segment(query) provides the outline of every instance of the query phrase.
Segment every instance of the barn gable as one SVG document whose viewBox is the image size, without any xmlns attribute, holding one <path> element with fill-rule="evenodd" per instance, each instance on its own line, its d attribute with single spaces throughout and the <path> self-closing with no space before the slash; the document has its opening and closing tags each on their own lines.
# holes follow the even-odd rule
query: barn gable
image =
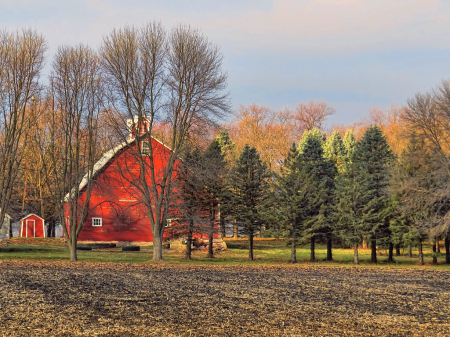
<svg viewBox="0 0 450 337">
<path fill-rule="evenodd" d="M 131 180 L 136 178 L 139 173 L 139 167 L 134 154 L 134 139 L 130 139 L 104 154 L 94 167 L 94 182 L 91 194 L 90 203 L 93 207 L 79 235 L 79 241 L 153 241 L 146 207 L 141 203 L 139 190 L 133 185 Z M 171 152 L 170 148 L 152 137 L 152 146 L 155 152 L 155 166 L 161 177 L 165 169 L 165 164 Z M 85 175 L 79 187 L 81 191 L 87 186 L 88 179 Z M 83 190 L 80 199 L 84 196 Z M 66 200 L 70 196 L 66 194 Z"/>
</svg>

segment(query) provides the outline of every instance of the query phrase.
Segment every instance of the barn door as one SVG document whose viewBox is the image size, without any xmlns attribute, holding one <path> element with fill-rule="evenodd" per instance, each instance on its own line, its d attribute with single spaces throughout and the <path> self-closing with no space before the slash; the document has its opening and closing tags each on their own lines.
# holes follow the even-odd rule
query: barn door
<svg viewBox="0 0 450 337">
<path fill-rule="evenodd" d="M 35 237 L 35 220 L 26 220 L 27 236 L 28 237 Z"/>
</svg>

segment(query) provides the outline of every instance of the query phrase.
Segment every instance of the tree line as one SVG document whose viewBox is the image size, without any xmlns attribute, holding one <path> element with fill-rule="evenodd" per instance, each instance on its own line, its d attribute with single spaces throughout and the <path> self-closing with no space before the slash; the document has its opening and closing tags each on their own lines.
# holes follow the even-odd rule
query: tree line
<svg viewBox="0 0 450 337">
<path fill-rule="evenodd" d="M 325 131 L 322 122 L 336 111 L 324 102 L 311 102 L 278 112 L 256 105 L 238 108 L 232 123 L 220 125 L 221 119 L 230 112 L 226 73 L 222 70 L 222 53 L 199 31 L 183 24 L 166 31 L 158 21 L 143 26 L 116 29 L 106 36 L 98 51 L 84 45 L 59 47 L 53 58 L 48 76 L 42 75 L 47 47 L 46 39 L 32 29 L 0 33 L 0 221 L 7 211 L 22 215 L 31 210 L 48 220 L 51 237 L 56 223 L 62 224 L 71 254 L 71 260 L 76 261 L 76 244 L 78 235 L 93 206 L 90 202 L 96 163 L 106 151 L 123 142 L 128 142 L 129 133 L 140 135 L 139 126 L 145 123 L 146 132 L 133 140 L 136 149 L 133 155 L 142 173 L 131 182 L 146 209 L 154 239 L 154 260 L 162 260 L 162 244 L 167 218 L 177 209 L 179 220 L 178 234 L 186 237 L 188 259 L 194 232 L 200 230 L 210 234 L 208 256 L 213 257 L 213 235 L 218 229 L 224 237 L 226 224 L 232 224 L 235 233 L 249 238 L 249 259 L 253 259 L 253 238 L 257 235 L 283 237 L 292 249 L 291 262 L 296 262 L 296 246 L 306 243 L 311 244 L 311 261 L 315 261 L 315 243 L 326 242 L 327 259 L 331 261 L 333 243 L 353 247 L 358 264 L 358 247 L 368 242 L 372 250 L 372 261 L 377 262 L 377 246 L 389 246 L 389 261 L 401 247 L 418 246 L 421 253 L 423 242 L 432 241 L 436 253 L 440 250 L 439 241 L 445 239 L 446 262 L 449 263 L 448 187 L 449 169 L 450 84 L 446 81 L 430 93 L 418 94 L 404 107 L 391 109 L 387 114 L 375 109 L 364 123 L 348 126 L 336 125 Z M 163 140 L 172 150 L 164 176 L 156 182 L 154 167 L 153 149 L 141 150 L 142 142 L 155 136 Z M 173 178 L 177 157 L 184 162 L 177 179 Z M 80 200 L 80 185 L 85 194 Z"/>
<path fill-rule="evenodd" d="M 216 147 L 215 159 L 211 161 L 206 154 L 203 158 L 197 149 L 196 162 L 201 162 L 208 167 L 210 176 L 216 171 L 221 173 L 215 179 L 221 180 L 221 188 L 210 193 L 220 214 L 221 230 L 225 219 L 229 223 L 234 224 L 235 238 L 238 231 L 249 239 L 249 259 L 253 260 L 253 237 L 261 233 L 267 237 L 283 237 L 291 249 L 291 262 L 296 263 L 296 247 L 301 244 L 310 244 L 311 249 L 310 260 L 315 261 L 315 243 L 319 241 L 327 244 L 327 260 L 332 260 L 332 244 L 337 243 L 354 249 L 354 263 L 359 264 L 358 248 L 364 245 L 371 246 L 371 262 L 377 263 L 377 247 L 385 247 L 389 250 L 388 261 L 393 263 L 394 255 L 400 255 L 400 249 L 406 249 L 411 257 L 412 247 L 419 247 L 419 263 L 423 264 L 423 242 L 432 243 L 434 264 L 441 249 L 439 242 L 444 240 L 446 263 L 450 263 L 449 238 L 449 169 L 450 83 L 445 81 L 431 93 L 417 95 L 409 101 L 407 107 L 395 110 L 395 118 L 376 112 L 370 124 L 359 130 L 359 140 L 355 135 L 355 127 L 347 129 L 343 137 L 339 129 L 335 129 L 330 134 L 316 128 L 306 128 L 298 141 L 292 144 L 285 157 L 272 163 L 270 156 L 263 157 L 259 148 L 267 149 L 266 145 L 258 142 L 261 138 L 257 136 L 253 146 L 247 144 L 239 150 L 227 129 L 222 130 L 210 145 Z M 193 200 L 189 197 L 197 194 L 192 192 L 184 198 L 186 205 Z M 263 109 L 256 106 L 250 106 L 259 114 Z M 243 138 L 249 139 L 246 125 Z M 198 185 L 200 192 L 207 183 Z M 383 130 L 389 130 L 388 138 Z M 387 125 L 381 121 L 391 120 Z"/>
</svg>

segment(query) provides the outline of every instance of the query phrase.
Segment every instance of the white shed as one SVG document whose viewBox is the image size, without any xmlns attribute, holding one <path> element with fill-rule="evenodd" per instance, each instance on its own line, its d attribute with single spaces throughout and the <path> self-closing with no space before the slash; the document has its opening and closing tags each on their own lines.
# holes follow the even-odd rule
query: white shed
<svg viewBox="0 0 450 337">
<path fill-rule="evenodd" d="M 3 238 L 5 238 L 10 239 L 12 235 L 11 236 L 10 227 L 11 229 L 10 224 L 12 218 L 7 214 L 5 214 L 5 217 L 3 222 L 0 226 L 0 239 Z"/>
</svg>

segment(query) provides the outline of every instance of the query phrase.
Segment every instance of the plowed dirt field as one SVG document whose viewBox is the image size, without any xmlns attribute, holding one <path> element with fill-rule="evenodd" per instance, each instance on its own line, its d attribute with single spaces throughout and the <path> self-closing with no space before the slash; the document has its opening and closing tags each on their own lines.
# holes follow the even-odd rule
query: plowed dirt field
<svg viewBox="0 0 450 337">
<path fill-rule="evenodd" d="M 433 270 L 309 267 L 305 266 L 281 267 L 237 267 L 155 265 L 13 261 L 2 261 L 0 265 L 0 335 L 7 336 L 450 336 L 450 271 Z"/>
</svg>

